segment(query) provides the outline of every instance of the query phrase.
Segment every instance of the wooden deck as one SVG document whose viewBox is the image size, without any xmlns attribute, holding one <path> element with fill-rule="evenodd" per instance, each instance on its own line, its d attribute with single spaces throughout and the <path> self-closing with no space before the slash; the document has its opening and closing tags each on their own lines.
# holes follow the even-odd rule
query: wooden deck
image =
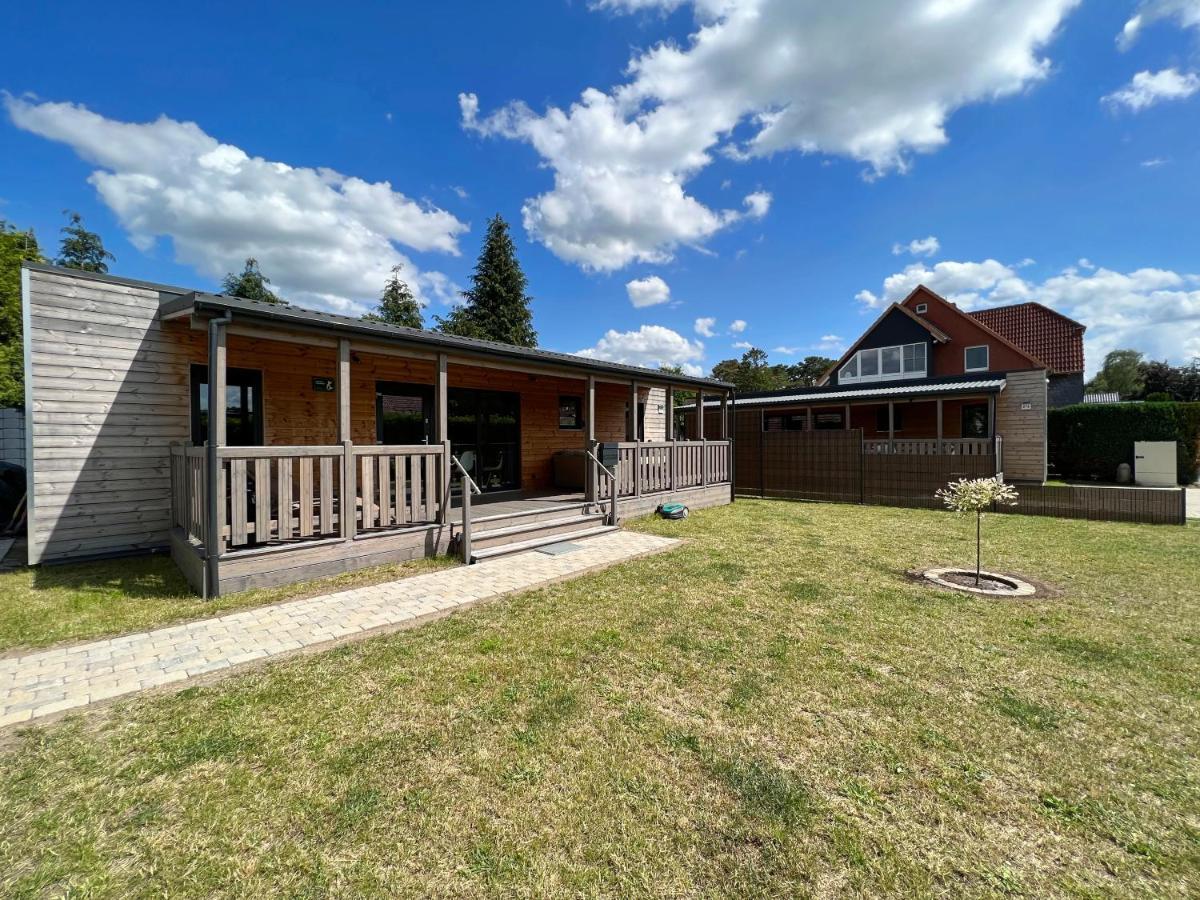
<svg viewBox="0 0 1200 900">
<path fill-rule="evenodd" d="M 475 522 L 484 517 L 521 515 L 536 510 L 550 512 L 558 510 L 568 510 L 585 502 L 584 492 L 542 492 L 504 491 L 472 498 L 472 515 Z M 461 497 L 456 494 L 452 499 L 451 508 L 448 515 L 448 523 L 455 525 L 460 524 L 462 520 Z"/>
</svg>

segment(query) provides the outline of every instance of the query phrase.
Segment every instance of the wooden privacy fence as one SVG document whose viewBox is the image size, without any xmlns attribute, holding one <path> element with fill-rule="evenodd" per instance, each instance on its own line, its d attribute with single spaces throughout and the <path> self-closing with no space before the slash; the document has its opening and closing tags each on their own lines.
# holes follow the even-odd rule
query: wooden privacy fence
<svg viewBox="0 0 1200 900">
<path fill-rule="evenodd" d="M 629 497 L 713 484 L 729 483 L 731 474 L 730 441 L 666 441 L 662 442 L 618 442 L 617 480 L 619 497 Z"/>
<path fill-rule="evenodd" d="M 948 452 L 930 453 L 927 441 L 893 441 L 885 450 L 875 441 L 864 441 L 860 430 L 800 431 L 763 432 L 757 416 L 738 416 L 736 490 L 739 494 L 769 498 L 857 503 L 915 508 L 944 509 L 934 492 L 959 478 L 991 477 L 997 473 L 1000 455 L 981 453 L 978 441 L 955 441 Z M 1184 490 L 1088 486 L 1016 485 L 1021 499 L 1016 507 L 999 507 L 998 512 L 1158 524 L 1183 524 L 1186 520 Z"/>
<path fill-rule="evenodd" d="M 439 520 L 443 503 L 445 454 L 443 446 L 360 446 L 343 444 L 322 446 L 219 447 L 219 505 L 222 552 L 280 543 L 353 537 L 357 533 L 431 523 Z M 174 446 L 171 453 L 173 523 L 201 545 L 207 545 L 206 448 Z M 343 523 L 343 509 L 354 511 L 349 521 Z"/>
</svg>

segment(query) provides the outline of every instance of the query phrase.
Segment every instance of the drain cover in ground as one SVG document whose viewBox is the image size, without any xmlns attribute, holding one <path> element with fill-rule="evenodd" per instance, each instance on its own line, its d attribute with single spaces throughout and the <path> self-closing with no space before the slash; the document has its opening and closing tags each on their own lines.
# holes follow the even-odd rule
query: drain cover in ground
<svg viewBox="0 0 1200 900">
<path fill-rule="evenodd" d="M 562 555 L 574 552 L 583 549 L 580 545 L 568 542 L 562 542 L 537 548 L 537 551 L 548 555 Z"/>
</svg>

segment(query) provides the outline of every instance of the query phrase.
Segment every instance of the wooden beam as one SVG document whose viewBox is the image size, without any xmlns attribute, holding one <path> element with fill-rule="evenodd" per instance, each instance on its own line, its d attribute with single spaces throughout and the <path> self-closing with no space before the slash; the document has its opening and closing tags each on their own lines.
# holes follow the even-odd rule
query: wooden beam
<svg viewBox="0 0 1200 900">
<path fill-rule="evenodd" d="M 844 407 L 844 430 L 851 430 L 851 403 L 846 403 Z"/>
<path fill-rule="evenodd" d="M 627 440 L 635 442 L 639 440 L 638 429 L 638 412 L 639 386 L 637 380 L 630 382 L 630 396 L 626 430 L 627 436 Z"/>
<path fill-rule="evenodd" d="M 351 403 L 350 399 L 351 385 L 351 348 L 349 339 L 343 339 L 338 340 L 338 374 L 336 383 L 338 394 L 338 426 L 339 442 L 352 441 Z"/>
<path fill-rule="evenodd" d="M 596 378 L 589 376 L 586 382 L 586 388 L 584 418 L 584 439 L 585 449 L 595 452 L 596 446 L 596 427 L 595 420 L 596 398 Z M 598 498 L 597 486 L 598 482 L 598 474 L 594 462 L 586 456 L 584 460 L 585 474 L 585 499 L 591 502 L 596 502 Z"/>
<path fill-rule="evenodd" d="M 449 358 L 446 353 L 438 354 L 434 402 L 434 429 L 433 441 L 438 444 L 448 440 L 448 372 Z"/>
<path fill-rule="evenodd" d="M 937 440 L 937 452 L 942 453 L 943 429 L 943 401 L 940 397 L 936 399 Z"/>
<path fill-rule="evenodd" d="M 728 421 L 729 401 L 729 394 L 726 392 L 721 395 L 721 427 L 720 432 L 721 436 L 721 440 L 729 440 L 729 425 Z"/>
<path fill-rule="evenodd" d="M 889 453 L 894 451 L 894 401 L 888 401 L 888 423 L 889 445 Z"/>
<path fill-rule="evenodd" d="M 668 385 L 665 389 L 666 400 L 665 407 L 666 411 L 665 436 L 667 441 L 675 441 L 674 404 L 674 386 Z"/>
<path fill-rule="evenodd" d="M 704 395 L 703 390 L 697 390 L 696 395 L 696 434 L 693 440 L 704 440 Z"/>
</svg>

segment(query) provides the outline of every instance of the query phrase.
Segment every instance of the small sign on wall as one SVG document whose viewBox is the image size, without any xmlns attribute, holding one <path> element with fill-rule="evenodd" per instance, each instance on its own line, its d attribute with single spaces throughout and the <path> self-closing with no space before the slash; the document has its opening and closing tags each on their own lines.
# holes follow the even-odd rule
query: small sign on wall
<svg viewBox="0 0 1200 900">
<path fill-rule="evenodd" d="M 1032 409 L 1032 402 L 1022 402 L 1020 407 L 1022 411 L 1027 411 Z"/>
<path fill-rule="evenodd" d="M 312 389 L 316 392 L 334 392 L 336 388 L 336 379 L 331 377 L 312 377 Z"/>
</svg>

